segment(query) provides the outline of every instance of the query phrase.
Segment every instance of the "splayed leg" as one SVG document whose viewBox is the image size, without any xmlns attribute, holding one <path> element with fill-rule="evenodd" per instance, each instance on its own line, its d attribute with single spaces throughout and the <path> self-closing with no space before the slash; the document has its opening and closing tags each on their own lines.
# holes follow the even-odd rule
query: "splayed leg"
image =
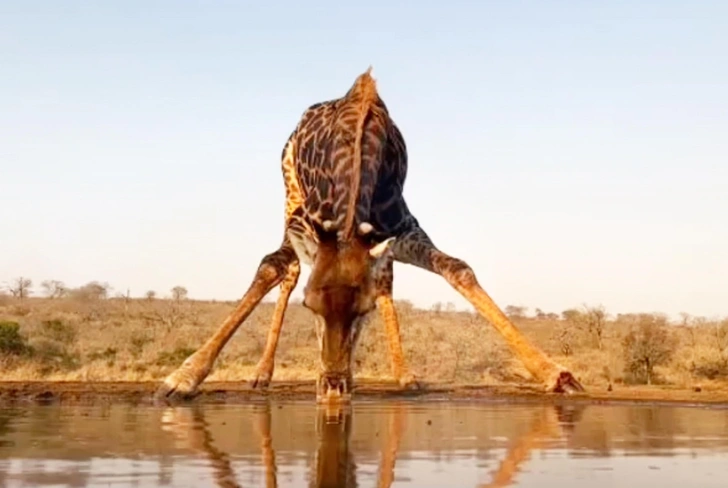
<svg viewBox="0 0 728 488">
<path fill-rule="evenodd" d="M 276 304 L 267 338 L 265 349 L 262 357 L 257 365 L 254 377 L 251 382 L 252 387 L 266 388 L 269 384 L 273 374 L 275 362 L 275 355 L 286 310 L 289 302 L 290 296 L 296 285 L 300 274 L 300 265 L 298 261 L 293 261 L 288 267 L 280 286 L 280 294 Z"/>
<path fill-rule="evenodd" d="M 284 242 L 283 246 L 263 259 L 249 288 L 234 310 L 225 320 L 215 333 L 194 353 L 187 358 L 178 369 L 166 377 L 164 381 L 155 394 L 156 401 L 165 401 L 175 399 L 186 399 L 194 396 L 198 386 L 207 376 L 211 370 L 215 361 L 225 345 L 266 294 L 282 280 L 286 274 L 288 268 L 297 258 L 292 248 Z"/>
<path fill-rule="evenodd" d="M 506 341 L 511 349 L 533 376 L 539 379 L 550 392 L 571 393 L 584 391 L 583 387 L 568 370 L 551 359 L 541 350 L 529 341 L 511 322 L 479 284 L 473 271 L 468 264 L 437 249 L 422 228 L 416 228 L 397 238 L 394 247 L 395 260 L 414 265 L 440 275 L 476 308 L 483 317 L 490 322 Z"/>
</svg>

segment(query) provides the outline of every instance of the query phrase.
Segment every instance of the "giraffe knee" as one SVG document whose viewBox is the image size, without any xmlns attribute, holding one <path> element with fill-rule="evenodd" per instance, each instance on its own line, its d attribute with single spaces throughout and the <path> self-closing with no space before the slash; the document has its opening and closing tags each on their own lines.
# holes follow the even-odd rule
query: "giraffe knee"
<svg viewBox="0 0 728 488">
<path fill-rule="evenodd" d="M 289 266 L 292 262 L 292 256 L 284 249 L 279 249 L 278 251 L 268 254 L 261 261 L 257 273 L 257 279 L 265 281 L 267 283 L 281 280 L 286 274 Z"/>
<path fill-rule="evenodd" d="M 281 284 L 282 290 L 292 290 L 296 285 L 298 281 L 300 274 L 300 266 L 298 261 L 294 261 L 287 267 L 285 275 Z"/>
<path fill-rule="evenodd" d="M 256 276 L 256 280 L 261 281 L 267 284 L 272 282 L 276 282 L 283 277 L 282 271 L 274 264 L 268 261 L 263 260 L 260 264 Z"/>
<path fill-rule="evenodd" d="M 451 284 L 467 288 L 478 285 L 478 281 L 474 271 L 465 261 L 457 258 L 449 258 L 444 266 L 443 274 Z"/>
</svg>

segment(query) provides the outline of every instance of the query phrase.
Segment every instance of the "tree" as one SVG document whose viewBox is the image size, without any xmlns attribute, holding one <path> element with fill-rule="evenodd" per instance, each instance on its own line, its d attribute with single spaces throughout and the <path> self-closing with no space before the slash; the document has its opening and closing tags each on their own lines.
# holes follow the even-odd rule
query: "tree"
<svg viewBox="0 0 728 488">
<path fill-rule="evenodd" d="M 580 321 L 583 328 L 595 341 L 599 350 L 602 350 L 606 323 L 608 316 L 603 306 L 601 305 L 595 306 L 591 306 L 584 305 L 584 309 L 581 313 Z"/>
<path fill-rule="evenodd" d="M 510 305 L 505 306 L 505 314 L 511 319 L 520 319 L 525 317 L 528 307 L 522 306 Z"/>
<path fill-rule="evenodd" d="M 665 318 L 648 314 L 641 314 L 637 321 L 632 325 L 629 333 L 624 337 L 623 342 L 626 373 L 636 382 L 650 384 L 654 382 L 654 368 L 668 362 L 671 358 L 676 346 L 676 338 L 668 329 Z"/>
<path fill-rule="evenodd" d="M 18 277 L 13 280 L 8 288 L 11 294 L 16 298 L 22 300 L 26 298 L 31 294 L 32 280 L 28 278 Z"/>
<path fill-rule="evenodd" d="M 150 290 L 145 293 L 145 298 L 149 301 L 153 301 L 156 297 L 156 293 L 154 290 Z"/>
<path fill-rule="evenodd" d="M 564 310 L 561 314 L 564 321 L 571 322 L 576 324 L 580 323 L 582 312 L 574 308 L 570 309 Z"/>
<path fill-rule="evenodd" d="M 565 356 L 569 356 L 573 354 L 573 348 L 575 341 L 575 335 L 573 329 L 567 322 L 559 321 L 553 329 L 553 336 L 557 343 L 560 351 Z"/>
<path fill-rule="evenodd" d="M 716 322 L 712 328 L 711 338 L 711 342 L 716 351 L 724 364 L 728 362 L 728 317 L 720 322 Z"/>
<path fill-rule="evenodd" d="M 685 312 L 680 312 L 681 322 L 682 327 L 687 327 L 691 325 L 692 319 L 691 315 L 689 313 Z"/>
<path fill-rule="evenodd" d="M 43 290 L 43 294 L 47 297 L 52 299 L 61 298 L 65 296 L 68 292 L 66 285 L 62 281 L 56 280 L 45 280 L 41 283 L 41 287 Z"/>
<path fill-rule="evenodd" d="M 171 289 L 172 297 L 175 301 L 179 301 L 187 299 L 188 294 L 188 290 L 185 287 L 181 286 L 176 286 Z"/>
<path fill-rule="evenodd" d="M 85 300 L 102 300 L 107 298 L 111 288 L 109 284 L 105 282 L 92 281 L 72 291 L 72 294 L 77 298 Z"/>
</svg>

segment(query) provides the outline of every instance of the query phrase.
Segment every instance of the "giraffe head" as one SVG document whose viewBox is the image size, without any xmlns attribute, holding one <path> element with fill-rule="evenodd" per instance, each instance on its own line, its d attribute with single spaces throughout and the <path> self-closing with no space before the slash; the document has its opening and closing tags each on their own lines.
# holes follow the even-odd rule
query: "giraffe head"
<svg viewBox="0 0 728 488">
<path fill-rule="evenodd" d="M 335 232 L 319 231 L 319 240 L 310 276 L 304 290 L 304 306 L 315 314 L 320 353 L 320 371 L 317 383 L 317 401 L 322 402 L 350 401 L 352 376 L 352 361 L 357 340 L 366 316 L 375 308 L 377 295 L 387 274 L 391 272 L 393 237 L 378 243 L 370 237 L 372 228 L 370 224 L 364 222 L 350 239 L 340 240 Z"/>
</svg>

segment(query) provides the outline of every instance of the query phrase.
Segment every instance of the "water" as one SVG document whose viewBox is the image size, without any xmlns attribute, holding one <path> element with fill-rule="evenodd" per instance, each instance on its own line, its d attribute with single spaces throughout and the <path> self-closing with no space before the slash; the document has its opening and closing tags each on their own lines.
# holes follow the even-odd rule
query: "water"
<svg viewBox="0 0 728 488">
<path fill-rule="evenodd" d="M 689 407 L 580 405 L 567 407 L 535 404 L 425 402 L 356 402 L 350 410 L 339 411 L 317 408 L 312 401 L 259 403 L 250 405 L 194 405 L 174 407 L 135 406 L 120 404 L 100 406 L 26 406 L 0 409 L 0 484 L 7 487 L 196 486 L 293 487 L 480 487 L 503 486 L 536 487 L 626 487 L 647 485 L 665 487 L 725 487 L 728 479 L 728 410 Z"/>
</svg>

